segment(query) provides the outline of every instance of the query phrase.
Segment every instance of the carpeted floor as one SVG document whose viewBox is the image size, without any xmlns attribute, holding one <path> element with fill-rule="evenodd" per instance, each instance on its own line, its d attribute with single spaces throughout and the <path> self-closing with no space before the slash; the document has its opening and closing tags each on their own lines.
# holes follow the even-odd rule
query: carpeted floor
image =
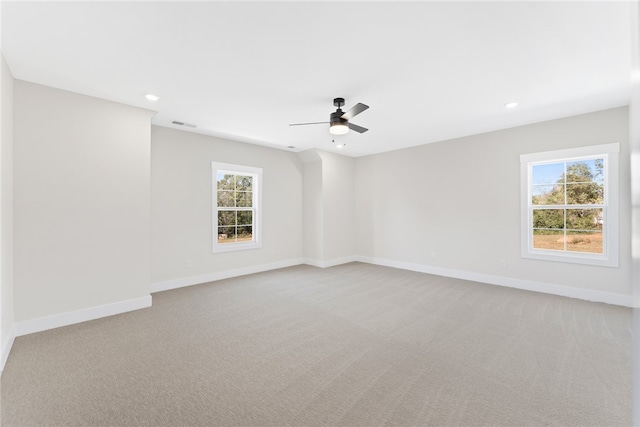
<svg viewBox="0 0 640 427">
<path fill-rule="evenodd" d="M 211 425 L 216 426 L 425 426 L 503 425 L 631 426 L 631 309 L 356 263 L 326 269 L 300 266 L 154 294 L 152 308 L 17 338 L 1 379 L 1 423 L 3 427 L 52 425 L 165 426 Z"/>
</svg>

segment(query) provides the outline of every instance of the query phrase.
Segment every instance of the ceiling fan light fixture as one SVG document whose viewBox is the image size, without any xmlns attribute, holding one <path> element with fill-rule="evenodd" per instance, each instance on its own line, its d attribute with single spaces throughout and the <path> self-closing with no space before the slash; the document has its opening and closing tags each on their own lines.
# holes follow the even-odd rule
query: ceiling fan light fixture
<svg viewBox="0 0 640 427">
<path fill-rule="evenodd" d="M 344 113 L 339 107 L 336 112 L 330 114 L 330 133 L 334 135 L 343 135 L 349 132 L 348 119 L 342 117 Z"/>
<path fill-rule="evenodd" d="M 336 122 L 330 124 L 330 133 L 334 135 L 343 135 L 347 133 L 348 133 L 349 129 L 348 125 L 345 123 Z"/>
</svg>

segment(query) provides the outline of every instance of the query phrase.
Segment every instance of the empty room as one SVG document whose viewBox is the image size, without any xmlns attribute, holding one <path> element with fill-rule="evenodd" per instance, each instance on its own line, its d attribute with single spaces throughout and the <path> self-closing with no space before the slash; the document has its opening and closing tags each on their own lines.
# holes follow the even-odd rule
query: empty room
<svg viewBox="0 0 640 427">
<path fill-rule="evenodd" d="M 640 426 L 640 6 L 630 1 L 315 1 L 85 1 L 0 1 L 0 425 L 13 426 Z"/>
</svg>

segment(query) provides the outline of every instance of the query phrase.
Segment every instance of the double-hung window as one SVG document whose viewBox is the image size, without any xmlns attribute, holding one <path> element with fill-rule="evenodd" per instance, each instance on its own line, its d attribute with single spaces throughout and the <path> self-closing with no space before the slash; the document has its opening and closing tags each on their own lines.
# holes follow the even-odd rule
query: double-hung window
<svg viewBox="0 0 640 427">
<path fill-rule="evenodd" d="M 522 211 L 522 257 L 556 261 L 618 267 L 618 159 L 619 143 L 569 149 L 521 155 Z"/>
<path fill-rule="evenodd" d="M 213 252 L 224 252 L 261 247 L 261 199 L 262 169 L 246 166 L 212 162 L 213 204 Z"/>
</svg>

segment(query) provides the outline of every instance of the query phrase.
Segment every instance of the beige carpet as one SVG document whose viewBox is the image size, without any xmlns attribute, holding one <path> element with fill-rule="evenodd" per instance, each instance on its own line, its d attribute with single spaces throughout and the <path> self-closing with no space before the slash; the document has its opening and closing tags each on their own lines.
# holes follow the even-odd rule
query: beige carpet
<svg viewBox="0 0 640 427">
<path fill-rule="evenodd" d="M 631 424 L 631 309 L 363 264 L 354 263 L 328 269 L 300 266 L 154 294 L 152 308 L 17 338 L 1 381 L 1 421 L 3 427 L 48 425 L 171 426 L 205 425 L 218 426 L 417 426 L 498 425 L 627 426 Z"/>
</svg>

